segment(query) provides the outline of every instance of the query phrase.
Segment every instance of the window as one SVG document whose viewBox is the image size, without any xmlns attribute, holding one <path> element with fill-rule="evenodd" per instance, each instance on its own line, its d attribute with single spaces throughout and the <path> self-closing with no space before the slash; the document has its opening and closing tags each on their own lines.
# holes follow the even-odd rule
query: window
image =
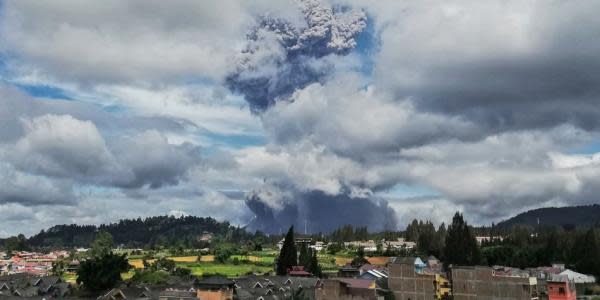
<svg viewBox="0 0 600 300">
<path fill-rule="evenodd" d="M 559 294 L 565 294 L 565 290 L 564 287 L 559 287 Z"/>
</svg>

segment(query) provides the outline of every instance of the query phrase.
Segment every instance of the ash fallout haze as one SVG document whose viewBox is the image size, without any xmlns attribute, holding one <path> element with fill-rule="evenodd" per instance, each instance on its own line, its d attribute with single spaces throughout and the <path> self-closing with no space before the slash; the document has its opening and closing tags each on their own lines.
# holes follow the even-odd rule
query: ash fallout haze
<svg viewBox="0 0 600 300">
<path fill-rule="evenodd" d="M 473 225 L 487 225 L 532 208 L 600 203 L 600 18 L 600 1 L 449 1 L 347 0 L 67 1 L 0 1 L 0 238 L 22 233 L 30 235 L 56 224 L 98 224 L 129 218 L 170 214 L 208 216 L 269 233 L 282 233 L 291 225 L 309 232 L 329 232 L 345 224 L 366 226 L 373 231 L 399 229 L 414 218 L 442 222 L 461 210 Z"/>
</svg>

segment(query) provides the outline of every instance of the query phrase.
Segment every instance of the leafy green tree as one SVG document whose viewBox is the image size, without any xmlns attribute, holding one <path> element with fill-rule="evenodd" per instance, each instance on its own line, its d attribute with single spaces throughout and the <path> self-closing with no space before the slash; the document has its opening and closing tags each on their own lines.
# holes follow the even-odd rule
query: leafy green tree
<svg viewBox="0 0 600 300">
<path fill-rule="evenodd" d="M 307 271 L 313 274 L 314 276 L 321 277 L 323 276 L 322 270 L 318 262 L 317 251 L 309 251 L 310 259 L 310 261 L 307 267 Z"/>
<path fill-rule="evenodd" d="M 308 268 L 310 264 L 311 259 L 309 251 L 309 249 L 305 243 L 304 242 L 300 248 L 300 252 L 299 256 L 298 265 L 305 266 L 303 267 Z"/>
<path fill-rule="evenodd" d="M 583 234 L 578 237 L 572 250 L 575 261 L 575 267 L 578 272 L 595 275 L 600 277 L 600 248 L 598 240 L 596 236 L 594 228 L 590 228 Z"/>
<path fill-rule="evenodd" d="M 225 263 L 231 256 L 233 254 L 233 250 L 229 246 L 225 245 L 222 245 L 216 248 L 214 255 L 215 257 L 215 261 L 216 261 L 220 263 Z"/>
<path fill-rule="evenodd" d="M 91 248 L 89 254 L 93 257 L 97 257 L 104 256 L 112 252 L 112 250 L 114 247 L 114 243 L 112 235 L 106 231 L 100 231 L 96 236 L 95 240 L 92 243 Z"/>
<path fill-rule="evenodd" d="M 25 251 L 30 250 L 30 248 L 27 242 L 27 240 L 23 234 L 19 234 L 18 236 L 14 236 L 7 238 L 4 242 L 4 247 L 7 253 L 11 253 L 14 251 Z"/>
<path fill-rule="evenodd" d="M 153 265 L 155 270 L 163 270 L 170 273 L 174 271 L 176 269 L 176 265 L 175 261 L 163 257 L 155 261 Z"/>
<path fill-rule="evenodd" d="M 336 254 L 343 249 L 343 244 L 340 242 L 331 242 L 327 247 L 327 253 L 334 255 Z"/>
<path fill-rule="evenodd" d="M 357 250 L 355 258 L 351 261 L 351 265 L 356 268 L 358 268 L 365 264 L 367 264 L 369 263 L 365 256 L 364 248 L 361 247 Z"/>
<path fill-rule="evenodd" d="M 445 240 L 447 235 L 447 232 L 446 227 L 444 223 L 441 223 L 436 233 L 436 236 L 433 247 L 433 254 L 439 256 L 437 257 L 442 257 L 443 255 L 443 249 L 445 244 Z"/>
<path fill-rule="evenodd" d="M 53 275 L 61 277 L 64 275 L 67 265 L 65 261 L 61 259 L 59 260 L 57 260 L 52 263 L 52 269 L 51 271 L 52 275 Z"/>
<path fill-rule="evenodd" d="M 287 274 L 287 270 L 293 266 L 297 265 L 297 252 L 295 244 L 294 233 L 294 228 L 295 227 L 291 226 L 286 234 L 284 242 L 277 261 L 277 266 L 276 271 L 277 275 L 283 275 Z"/>
<path fill-rule="evenodd" d="M 406 239 L 409 241 L 417 242 L 418 241 L 419 233 L 419 224 L 418 220 L 414 219 L 413 220 L 407 227 L 405 233 L 406 231 Z"/>
<path fill-rule="evenodd" d="M 419 252 L 423 253 L 428 255 L 433 253 L 435 245 L 436 233 L 434 226 L 431 222 L 427 221 L 426 223 L 421 226 L 417 241 L 417 245 Z"/>
<path fill-rule="evenodd" d="M 82 284 L 84 288 L 93 291 L 99 291 L 108 289 L 114 287 L 121 279 L 121 273 L 126 272 L 131 268 L 126 258 L 126 254 L 118 255 L 109 253 L 101 256 L 96 256 L 81 262 L 80 266 L 77 272 L 77 283 Z"/>
<path fill-rule="evenodd" d="M 444 261 L 447 265 L 451 264 L 458 265 L 475 265 L 480 263 L 480 251 L 476 241 L 468 225 L 464 220 L 462 215 L 457 211 L 453 218 L 452 223 L 449 227 L 445 243 L 444 254 Z"/>
</svg>

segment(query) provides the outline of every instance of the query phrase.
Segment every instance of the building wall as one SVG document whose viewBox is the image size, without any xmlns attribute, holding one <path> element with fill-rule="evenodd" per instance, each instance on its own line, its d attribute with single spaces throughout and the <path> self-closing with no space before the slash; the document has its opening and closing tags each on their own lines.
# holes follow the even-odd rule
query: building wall
<svg viewBox="0 0 600 300">
<path fill-rule="evenodd" d="M 471 267 L 467 268 L 452 268 L 452 292 L 454 300 L 497 300 L 520 299 L 537 299 L 537 282 L 535 278 L 510 277 L 504 276 L 494 276 L 492 268 L 484 267 Z"/>
<path fill-rule="evenodd" d="M 548 300 L 576 300 L 576 293 L 574 285 L 570 284 L 567 282 L 547 282 L 547 288 Z"/>
<path fill-rule="evenodd" d="M 450 296 L 452 293 L 451 287 L 450 283 L 448 279 L 439 274 L 435 274 L 436 288 L 436 299 L 442 299 L 443 296 Z"/>
<path fill-rule="evenodd" d="M 393 292 L 396 300 L 426 300 L 435 299 L 436 291 L 434 283 L 435 281 L 435 275 L 425 275 L 416 273 L 414 264 L 395 263 L 389 266 L 388 288 Z"/>
<path fill-rule="evenodd" d="M 357 289 L 349 288 L 339 281 L 335 280 L 325 280 L 322 287 L 316 291 L 315 296 L 317 300 L 376 300 L 377 297 L 375 289 Z"/>
<path fill-rule="evenodd" d="M 220 290 L 216 291 L 206 290 L 197 290 L 197 298 L 200 300 L 232 300 L 233 298 L 233 291 L 231 290 Z"/>
</svg>

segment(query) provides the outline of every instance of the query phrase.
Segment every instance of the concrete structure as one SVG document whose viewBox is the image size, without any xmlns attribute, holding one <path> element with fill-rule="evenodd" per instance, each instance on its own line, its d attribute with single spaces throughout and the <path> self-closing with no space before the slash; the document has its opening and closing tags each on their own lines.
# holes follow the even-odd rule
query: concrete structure
<svg viewBox="0 0 600 300">
<path fill-rule="evenodd" d="M 378 300 L 376 289 L 376 285 L 374 281 L 361 279 L 338 278 L 334 279 L 325 280 L 323 286 L 317 290 L 315 295 L 316 300 Z"/>
<path fill-rule="evenodd" d="M 234 288 L 235 282 L 223 277 L 217 276 L 210 277 L 199 279 L 195 282 L 196 290 L 198 299 L 207 300 L 233 300 L 234 296 Z"/>
<path fill-rule="evenodd" d="M 547 290 L 548 300 L 576 300 L 576 290 L 574 282 L 570 280 L 567 276 L 563 275 L 556 275 L 550 277 L 547 281 Z"/>
<path fill-rule="evenodd" d="M 419 266 L 423 263 L 420 259 L 413 257 L 396 258 L 393 263 L 389 265 L 388 287 L 393 293 L 396 300 L 423 300 L 436 299 L 436 274 L 425 274 Z"/>
<path fill-rule="evenodd" d="M 516 300 L 520 299 L 525 300 L 538 300 L 537 281 L 536 277 L 522 276 L 498 276 L 494 274 L 494 269 L 487 267 L 453 267 L 451 274 L 453 299 L 458 300 Z"/>
</svg>

